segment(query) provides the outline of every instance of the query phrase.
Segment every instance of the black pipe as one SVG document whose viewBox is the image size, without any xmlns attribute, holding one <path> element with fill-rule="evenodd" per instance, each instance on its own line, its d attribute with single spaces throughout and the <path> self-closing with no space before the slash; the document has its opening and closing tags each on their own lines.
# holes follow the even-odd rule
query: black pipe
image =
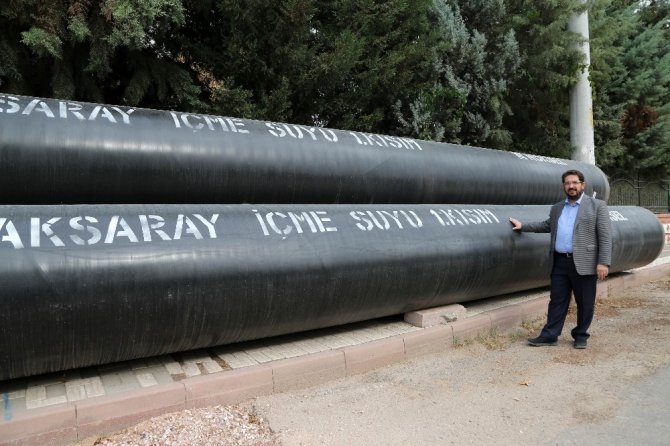
<svg viewBox="0 0 670 446">
<path fill-rule="evenodd" d="M 561 173 L 574 167 L 585 173 L 588 194 L 607 200 L 609 193 L 607 178 L 600 169 L 586 163 L 511 152 L 314 127 L 182 113 L 0 94 L 0 204 L 185 203 L 411 203 L 551 204 L 562 199 Z"/>
<path fill-rule="evenodd" d="M 548 234 L 514 233 L 508 220 L 511 215 L 525 222 L 547 218 L 550 206 L 436 205 L 276 205 L 272 206 L 232 205 L 96 205 L 88 206 L 0 206 L 0 380 L 219 345 L 342 324 L 544 286 L 548 283 Z M 612 272 L 639 267 L 653 261 L 663 248 L 664 232 L 657 218 L 642 207 L 611 207 L 614 247 Z"/>
</svg>

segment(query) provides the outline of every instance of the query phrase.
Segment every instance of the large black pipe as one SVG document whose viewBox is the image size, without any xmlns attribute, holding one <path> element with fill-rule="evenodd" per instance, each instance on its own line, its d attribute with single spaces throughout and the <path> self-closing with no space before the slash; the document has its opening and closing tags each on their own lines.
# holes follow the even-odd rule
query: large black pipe
<svg viewBox="0 0 670 446">
<path fill-rule="evenodd" d="M 201 115 L 0 94 L 0 204 L 113 203 L 474 203 L 497 204 L 549 204 L 561 200 L 560 176 L 567 169 L 576 168 L 585 172 L 588 194 L 607 200 L 609 193 L 607 178 L 598 167 L 579 162 L 503 151 L 395 137 L 304 126 Z"/>
<path fill-rule="evenodd" d="M 547 218 L 550 206 L 332 205 L 253 206 L 249 205 L 155 205 L 95 206 L 0 206 L 0 380 L 224 344 L 376 318 L 414 310 L 539 287 L 548 284 L 548 234 L 514 233 L 507 219 L 512 215 L 525 222 Z M 657 218 L 647 210 L 634 207 L 613 207 L 610 212 L 613 230 L 613 273 L 653 262 L 663 248 L 664 232 Z"/>
</svg>

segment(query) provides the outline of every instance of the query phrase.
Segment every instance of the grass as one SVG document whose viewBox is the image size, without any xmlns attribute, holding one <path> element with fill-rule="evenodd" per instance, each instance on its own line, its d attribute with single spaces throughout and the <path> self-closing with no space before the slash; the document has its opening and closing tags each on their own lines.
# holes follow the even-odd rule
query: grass
<svg viewBox="0 0 670 446">
<path fill-rule="evenodd" d="M 542 326 L 545 320 L 545 316 L 540 316 L 536 318 L 524 320 L 520 327 L 508 332 L 504 332 L 498 327 L 493 327 L 490 329 L 482 332 L 473 338 L 467 338 L 453 337 L 453 346 L 459 348 L 471 345 L 475 342 L 482 345 L 489 350 L 503 350 L 512 344 L 526 339 L 530 335 L 537 332 Z"/>
<path fill-rule="evenodd" d="M 483 345 L 490 350 L 501 350 L 508 346 L 510 342 L 509 336 L 504 333 L 501 333 L 498 327 L 493 327 L 487 331 L 481 333 L 475 338 L 477 342 Z"/>
<path fill-rule="evenodd" d="M 455 336 L 454 338 L 453 336 L 453 345 L 455 348 L 459 348 L 471 345 L 474 341 L 472 338 L 460 338 Z"/>
</svg>

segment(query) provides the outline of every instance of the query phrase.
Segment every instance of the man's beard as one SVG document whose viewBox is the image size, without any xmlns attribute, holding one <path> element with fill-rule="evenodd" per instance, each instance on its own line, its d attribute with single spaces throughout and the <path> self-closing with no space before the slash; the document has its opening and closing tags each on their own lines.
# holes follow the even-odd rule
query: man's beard
<svg viewBox="0 0 670 446">
<path fill-rule="evenodd" d="M 582 194 L 583 190 L 581 191 L 576 189 L 572 189 L 564 192 L 568 198 L 577 198 Z"/>
</svg>

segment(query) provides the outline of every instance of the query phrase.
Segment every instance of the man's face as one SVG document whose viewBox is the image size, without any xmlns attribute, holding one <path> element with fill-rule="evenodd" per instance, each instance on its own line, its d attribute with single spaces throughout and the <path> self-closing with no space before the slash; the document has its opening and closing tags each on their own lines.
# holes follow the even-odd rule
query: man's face
<svg viewBox="0 0 670 446">
<path fill-rule="evenodd" d="M 568 198 L 572 200 L 577 200 L 581 195 L 585 188 L 585 182 L 580 182 L 578 175 L 569 175 L 565 177 L 563 185 L 564 186 L 564 190 Z"/>
</svg>

